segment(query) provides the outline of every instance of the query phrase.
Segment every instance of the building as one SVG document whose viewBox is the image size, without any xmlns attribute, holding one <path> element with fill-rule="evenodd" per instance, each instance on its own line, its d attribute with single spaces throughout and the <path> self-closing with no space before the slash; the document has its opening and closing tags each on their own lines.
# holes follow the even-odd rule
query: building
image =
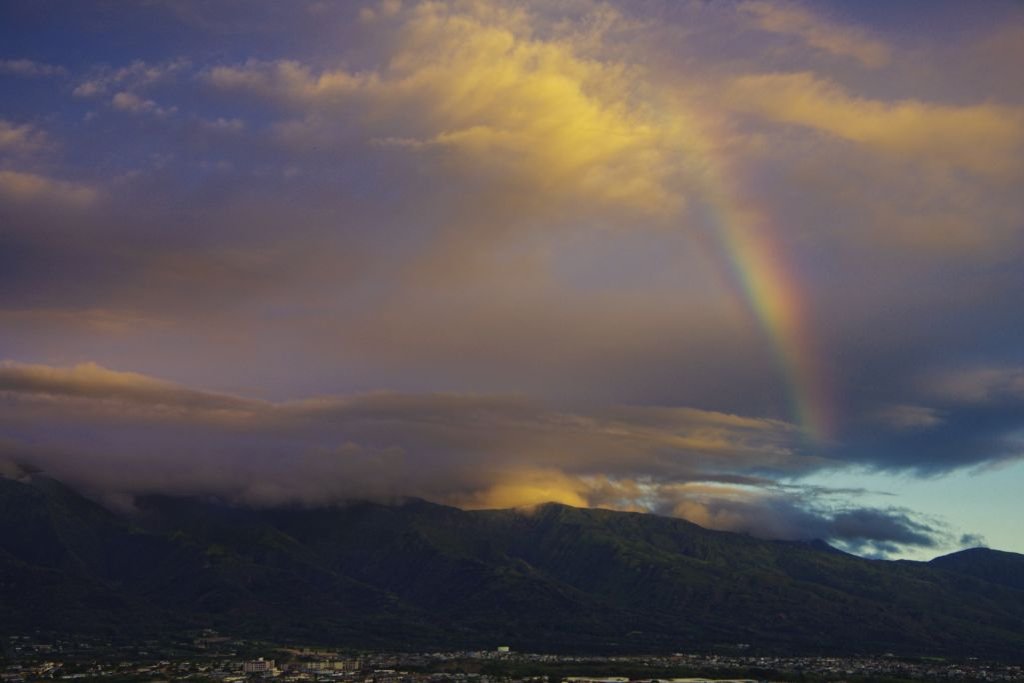
<svg viewBox="0 0 1024 683">
<path fill-rule="evenodd" d="M 254 673 L 263 674 L 272 672 L 275 668 L 275 664 L 274 660 L 267 660 L 261 657 L 256 660 L 252 660 L 243 662 L 242 669 L 244 673 L 250 674 Z"/>
</svg>

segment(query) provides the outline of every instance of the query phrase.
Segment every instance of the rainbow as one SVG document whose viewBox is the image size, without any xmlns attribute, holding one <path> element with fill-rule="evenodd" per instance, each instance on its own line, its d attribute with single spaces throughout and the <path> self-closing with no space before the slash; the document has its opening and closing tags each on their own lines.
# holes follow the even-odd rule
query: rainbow
<svg viewBox="0 0 1024 683">
<path fill-rule="evenodd" d="M 703 201 L 704 213 L 714 244 L 714 252 L 725 261 L 727 278 L 734 291 L 738 291 L 744 305 L 766 335 L 788 384 L 793 417 L 809 439 L 818 444 L 830 441 L 834 435 L 835 417 L 824 370 L 811 328 L 802 289 L 786 259 L 785 251 L 776 239 L 769 220 L 755 208 L 743 206 L 733 193 L 723 191 L 722 175 L 709 166 L 705 167 Z"/>
</svg>

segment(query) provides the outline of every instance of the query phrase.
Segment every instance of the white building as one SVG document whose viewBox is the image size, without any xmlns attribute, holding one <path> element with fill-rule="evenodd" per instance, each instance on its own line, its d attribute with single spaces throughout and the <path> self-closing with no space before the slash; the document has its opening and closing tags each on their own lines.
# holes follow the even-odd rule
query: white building
<svg viewBox="0 0 1024 683">
<path fill-rule="evenodd" d="M 266 660 L 261 657 L 256 660 L 252 660 L 244 662 L 242 668 L 244 673 L 268 673 L 274 670 L 275 666 L 274 660 Z"/>
</svg>

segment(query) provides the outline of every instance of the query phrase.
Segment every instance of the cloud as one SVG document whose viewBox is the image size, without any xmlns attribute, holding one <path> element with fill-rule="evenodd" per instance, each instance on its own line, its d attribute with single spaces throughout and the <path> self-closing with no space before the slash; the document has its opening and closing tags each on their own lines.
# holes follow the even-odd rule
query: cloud
<svg viewBox="0 0 1024 683">
<path fill-rule="evenodd" d="M 402 5 L 401 0 L 381 0 L 376 7 L 368 6 L 361 9 L 359 15 L 360 19 L 365 22 L 371 22 L 380 18 L 394 17 L 400 12 Z"/>
<path fill-rule="evenodd" d="M 1010 198 L 1012 173 L 1004 178 L 978 177 L 942 163 L 931 163 L 917 155 L 880 153 L 873 146 L 849 144 L 845 139 L 791 130 L 775 139 L 760 153 L 764 164 L 774 164 L 782 175 L 775 187 L 801 187 L 800 220 L 817 223 L 820 238 L 836 239 L 864 254 L 865 260 L 878 264 L 898 252 L 903 259 L 901 270 L 878 270 L 894 280 L 889 288 L 894 297 L 917 293 L 914 288 L 896 285 L 895 280 L 916 281 L 929 277 L 928 269 L 942 268 L 955 258 L 966 264 L 1000 261 L 1016 246 L 1024 208 Z M 958 297 L 974 293 L 968 286 L 957 290 Z"/>
<path fill-rule="evenodd" d="M 242 119 L 234 118 L 217 117 L 217 118 L 208 120 L 204 119 L 199 121 L 199 125 L 205 130 L 217 133 L 238 134 L 246 130 L 246 124 Z"/>
<path fill-rule="evenodd" d="M 750 16 L 758 27 L 765 31 L 798 38 L 811 47 L 837 56 L 851 58 L 870 68 L 878 68 L 887 65 L 891 58 L 891 51 L 885 43 L 871 38 L 866 32 L 855 27 L 832 22 L 819 17 L 797 4 L 785 2 L 768 2 L 761 0 L 751 0 L 739 4 L 739 11 Z"/>
<path fill-rule="evenodd" d="M 685 116 L 666 118 L 638 97 L 643 75 L 627 63 L 585 58 L 570 38 L 544 39 L 533 32 L 529 16 L 520 10 L 483 4 L 450 6 L 425 2 L 401 13 L 397 29 L 388 39 L 394 50 L 383 69 L 360 72 L 337 69 L 316 70 L 295 60 L 255 61 L 209 69 L 205 80 L 216 89 L 258 96 L 306 114 L 278 126 L 279 135 L 290 146 L 301 149 L 336 144 L 352 135 L 339 122 L 355 122 L 374 143 L 414 153 L 433 154 L 439 163 L 492 177 L 493 182 L 537 199 L 584 197 L 660 215 L 676 210 L 683 199 L 673 181 L 700 133 Z"/>
<path fill-rule="evenodd" d="M 67 76 L 69 72 L 66 68 L 62 66 L 43 63 L 24 58 L 22 59 L 6 59 L 0 60 L 0 74 L 5 74 L 28 78 L 55 77 L 60 77 Z"/>
<path fill-rule="evenodd" d="M 348 499 L 416 495 L 469 508 L 518 507 L 553 501 L 576 505 L 652 511 L 683 517 L 708 527 L 780 539 L 826 539 L 860 551 L 887 544 L 902 547 L 934 547 L 943 532 L 897 509 L 829 508 L 823 502 L 842 493 L 813 487 L 788 490 L 755 473 L 804 473 L 829 464 L 799 452 L 796 432 L 787 424 L 693 409 L 623 406 L 568 410 L 521 397 L 456 394 L 370 394 L 275 403 L 190 388 L 135 373 L 109 370 L 90 362 L 67 368 L 9 363 L 0 364 L 0 401 L 5 405 L 3 426 L 30 439 L 32 448 L 13 440 L 0 444 L 1 461 L 44 471 L 105 498 L 119 499 L 139 493 L 205 494 L 257 505 L 299 502 L 318 505 Z"/>
<path fill-rule="evenodd" d="M 941 164 L 986 176 L 1005 177 L 1021 170 L 1020 148 L 1024 142 L 1024 109 L 990 103 L 960 106 L 934 104 L 910 99 L 890 102 L 851 95 L 835 83 L 809 72 L 748 75 L 736 78 L 725 90 L 727 104 L 739 110 L 781 123 L 808 127 L 891 155 L 910 155 L 920 161 Z"/>
<path fill-rule="evenodd" d="M 152 64 L 138 59 L 126 66 L 115 68 L 104 66 L 95 67 L 90 75 L 77 84 L 72 93 L 78 97 L 93 97 L 105 94 L 112 90 L 136 90 L 171 81 L 187 70 L 191 64 L 187 59 L 180 58 Z"/>
<path fill-rule="evenodd" d="M 912 548 L 932 548 L 948 544 L 950 540 L 948 529 L 935 523 L 922 520 L 911 511 L 898 508 L 869 508 L 852 506 L 848 503 L 836 505 L 829 492 L 806 490 L 795 492 L 777 489 L 684 484 L 676 487 L 667 487 L 662 495 L 661 508 L 706 527 L 782 540 L 824 540 L 848 551 L 881 556 L 900 553 Z"/>
<path fill-rule="evenodd" d="M 282 60 L 274 62 L 251 60 L 239 66 L 217 66 L 210 69 L 205 76 L 206 81 L 215 88 L 230 91 L 241 91 L 272 99 L 286 105 L 306 105 L 320 101 L 343 98 L 354 93 L 375 77 L 371 75 L 351 74 L 343 70 L 325 71 L 315 75 L 311 67 L 294 60 Z"/>
<path fill-rule="evenodd" d="M 570 476 L 556 469 L 527 470 L 513 472 L 495 483 L 480 490 L 459 494 L 445 501 L 467 509 L 495 509 L 526 508 L 550 502 L 554 502 L 579 507 L 589 507 L 588 495 L 590 487 L 587 482 L 578 477 Z"/>
<path fill-rule="evenodd" d="M 98 192 L 95 188 L 79 183 L 54 179 L 36 174 L 10 170 L 0 170 L 0 196 L 11 202 L 29 202 L 47 204 L 52 202 L 64 207 L 83 207 L 93 204 L 98 197 Z"/>
<path fill-rule="evenodd" d="M 45 149 L 50 145 L 49 140 L 46 134 L 31 124 L 16 124 L 0 118 L 0 154 L 8 154 L 20 156 L 27 156 Z"/>
<path fill-rule="evenodd" d="M 956 469 L 997 467 L 1020 460 L 1024 455 L 1024 418 L 1024 371 L 1013 365 L 1000 366 L 978 366 L 953 369 L 930 369 L 908 380 L 899 391 L 916 395 L 922 403 L 871 406 L 865 413 L 864 427 L 850 435 L 844 448 L 850 460 L 860 460 L 882 470 L 897 470 L 905 468 L 922 475 L 939 475 Z"/>
<path fill-rule="evenodd" d="M 172 383 L 158 380 L 137 373 L 108 370 L 94 363 L 86 363 L 64 369 L 38 365 L 19 364 L 6 361 L 0 364 L 0 391 L 18 395 L 52 398 L 56 397 L 105 401 L 109 400 L 161 410 L 167 407 L 191 409 L 196 411 L 252 408 L 257 404 L 230 396 L 188 389 Z"/>
<path fill-rule="evenodd" d="M 937 396 L 947 400 L 959 403 L 977 404 L 1002 400 L 1020 401 L 1024 399 L 1024 368 L 1013 366 L 1003 367 L 979 367 L 943 373 L 931 378 L 927 383 L 930 390 Z"/>
<path fill-rule="evenodd" d="M 896 404 L 883 406 L 874 412 L 873 418 L 878 422 L 891 428 L 899 430 L 907 430 L 930 429 L 943 423 L 942 412 L 932 407 L 914 405 Z"/>
<path fill-rule="evenodd" d="M 111 101 L 111 105 L 116 109 L 136 114 L 152 114 L 159 117 L 163 117 L 172 114 L 176 111 L 176 107 L 165 108 L 158 105 L 152 100 L 142 98 L 135 94 L 130 92 L 123 91 L 115 94 Z"/>
<path fill-rule="evenodd" d="M 988 547 L 988 544 L 984 536 L 977 534 L 963 534 L 959 540 L 959 544 L 963 547 L 967 548 Z"/>
<path fill-rule="evenodd" d="M 147 316 L 132 311 L 97 308 L 82 308 L 78 309 L 62 308 L 0 308 L 0 323 L 15 326 L 24 326 L 34 329 L 40 334 L 49 336 L 62 335 L 82 329 L 106 336 L 116 336 L 130 334 L 153 328 L 166 330 L 170 325 L 168 321 L 159 317 Z"/>
<path fill-rule="evenodd" d="M 909 511 L 897 509 L 882 510 L 868 509 L 857 509 L 838 512 L 831 520 L 831 537 L 841 539 L 850 546 L 860 550 L 860 544 L 891 544 L 931 548 L 939 544 L 939 530 L 921 521 L 913 519 Z"/>
<path fill-rule="evenodd" d="M 827 464 L 797 452 L 798 433 L 788 424 L 693 409 L 615 406 L 570 411 L 528 398 L 466 394 L 410 394 L 378 393 L 274 403 L 184 387 L 135 373 L 113 371 L 91 363 L 65 368 L 7 363 L 0 366 L 0 392 L 7 407 L 5 423 L 33 433 L 32 423 L 48 426 L 35 437 L 52 444 L 51 452 L 70 450 L 74 455 L 40 464 L 57 476 L 65 476 L 95 488 L 111 485 L 130 492 L 161 486 L 159 473 L 197 460 L 220 459 L 236 471 L 232 491 L 263 478 L 285 476 L 280 492 L 282 499 L 324 501 L 343 495 L 421 495 L 475 505 L 531 503 L 546 495 L 577 503 L 591 499 L 597 479 L 687 480 L 731 472 L 797 472 Z M 68 435 L 83 428 L 94 430 L 106 447 L 100 455 Z M 167 437 L 147 448 L 147 456 L 131 452 L 139 430 Z M 226 482 L 195 478 L 190 486 L 221 488 Z M 139 479 L 109 482 L 131 470 Z M 100 463 L 109 458 L 122 463 L 112 470 Z M 569 499 L 557 491 L 575 491 Z"/>
<path fill-rule="evenodd" d="M 320 6 L 313 14 L 281 4 L 189 9 L 178 42 L 162 40 L 168 14 L 147 4 L 144 23 L 109 15 L 118 50 L 86 55 L 71 84 L 78 99 L 54 106 L 67 92 L 11 78 L 4 83 L 20 96 L 18 117 L 0 128 L 6 156 L 0 174 L 0 296 L 3 356 L 63 366 L 85 360 L 182 381 L 175 387 L 62 389 L 59 378 L 6 394 L 7 418 L 53 424 L 49 462 L 70 463 L 105 463 L 126 473 L 122 489 L 173 481 L 194 490 L 208 466 L 211 488 L 244 500 L 329 499 L 346 493 L 346 477 L 382 493 L 417 493 L 468 506 L 526 504 L 546 498 L 634 509 L 658 500 L 687 501 L 692 515 L 762 533 L 823 528 L 851 506 L 776 501 L 772 478 L 861 462 L 888 471 L 934 474 L 1021 456 L 1017 366 L 979 359 L 1017 357 L 1022 232 L 1021 93 L 1015 71 L 1018 27 L 994 27 L 996 13 L 978 12 L 978 31 L 951 26 L 931 35 L 857 26 L 810 4 L 597 3 L 434 2 Z M 751 302 L 802 312 L 789 340 L 816 339 L 838 408 L 836 441 L 811 447 L 792 428 L 795 367 L 784 365 L 752 314 Z M 731 483 L 762 496 L 747 512 L 722 486 L 702 508 L 695 484 Z M 164 125 L 129 125 L 128 114 L 152 116 L 176 110 Z M 777 268 L 777 301 L 755 270 Z M 181 46 L 195 47 L 193 63 L 174 56 Z M 146 39 L 148 62 L 128 50 Z M 303 464 L 328 487 L 303 481 Z M 669 494 L 680 481 L 691 486 L 679 500 Z M 189 394 L 198 382 L 224 390 Z M 342 394 L 316 402 L 288 398 Z M 175 471 L 180 456 L 196 473 Z M 250 472 L 235 486 L 231 471 Z"/>
</svg>

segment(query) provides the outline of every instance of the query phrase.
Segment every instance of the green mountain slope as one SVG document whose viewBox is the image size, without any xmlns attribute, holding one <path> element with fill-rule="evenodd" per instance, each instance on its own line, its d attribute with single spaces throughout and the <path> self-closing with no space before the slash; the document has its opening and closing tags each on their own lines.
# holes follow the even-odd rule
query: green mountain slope
<svg viewBox="0 0 1024 683">
<path fill-rule="evenodd" d="M 921 563 L 866 560 L 815 544 L 774 542 L 708 530 L 682 520 L 639 514 L 546 505 L 529 510 L 464 511 L 421 501 L 392 505 L 362 503 L 326 508 L 249 509 L 195 499 L 152 497 L 138 499 L 132 516 L 115 515 L 55 482 L 37 478 L 30 482 L 0 481 L 0 622 L 12 629 L 34 627 L 80 631 L 149 633 L 207 626 L 249 636 L 398 649 L 511 646 L 521 649 L 595 651 L 680 651 L 743 643 L 773 652 L 890 652 L 1014 657 L 1024 648 L 1024 592 L 1018 580 L 1024 556 L 979 550 Z"/>
<path fill-rule="evenodd" d="M 1019 590 L 1024 590 L 1024 555 L 982 548 L 972 548 L 933 559 L 929 564 L 935 567 L 966 576 L 972 577 Z"/>
</svg>

